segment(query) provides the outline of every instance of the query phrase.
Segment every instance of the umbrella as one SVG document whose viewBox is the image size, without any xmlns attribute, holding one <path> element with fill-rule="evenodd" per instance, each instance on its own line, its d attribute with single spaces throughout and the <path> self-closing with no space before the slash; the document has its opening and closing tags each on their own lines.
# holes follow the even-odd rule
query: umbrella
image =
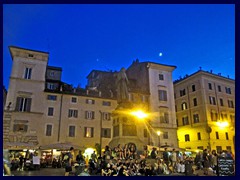
<svg viewBox="0 0 240 180">
<path fill-rule="evenodd" d="M 46 149 L 44 150 L 49 149 L 57 149 L 64 150 L 68 150 L 72 147 L 75 149 L 81 149 L 81 147 L 77 145 L 73 144 L 69 142 L 64 142 L 66 143 L 56 143 L 44 145 L 39 147 L 41 149 Z"/>
</svg>

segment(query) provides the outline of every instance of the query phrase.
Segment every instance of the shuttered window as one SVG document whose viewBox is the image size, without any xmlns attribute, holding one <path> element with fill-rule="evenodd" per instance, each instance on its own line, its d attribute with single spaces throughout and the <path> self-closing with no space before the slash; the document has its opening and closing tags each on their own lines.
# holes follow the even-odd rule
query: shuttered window
<svg viewBox="0 0 240 180">
<path fill-rule="evenodd" d="M 28 128 L 28 125 L 22 124 L 14 124 L 13 128 L 13 132 L 27 132 Z"/>
<path fill-rule="evenodd" d="M 69 126 L 69 137 L 75 137 L 75 126 Z"/>
<path fill-rule="evenodd" d="M 31 100 L 32 100 L 31 98 L 17 97 L 16 107 L 16 111 L 23 112 L 30 112 L 31 108 Z"/>
<path fill-rule="evenodd" d="M 89 138 L 94 136 L 94 128 L 90 127 L 85 127 L 84 130 L 84 137 L 89 137 Z"/>
<path fill-rule="evenodd" d="M 52 134 L 52 125 L 50 124 L 49 123 L 46 127 L 46 136 L 51 136 Z"/>
</svg>

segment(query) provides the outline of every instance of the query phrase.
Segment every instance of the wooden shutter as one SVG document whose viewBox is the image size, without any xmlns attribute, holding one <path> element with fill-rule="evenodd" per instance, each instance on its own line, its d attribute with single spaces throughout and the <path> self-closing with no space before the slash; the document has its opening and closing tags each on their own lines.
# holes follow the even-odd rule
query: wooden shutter
<svg viewBox="0 0 240 180">
<path fill-rule="evenodd" d="M 91 137 L 95 136 L 94 135 L 94 128 L 91 128 Z"/>
<path fill-rule="evenodd" d="M 31 100 L 33 99 L 29 98 L 26 98 L 26 112 L 30 112 L 31 108 Z"/>
<path fill-rule="evenodd" d="M 21 97 L 17 97 L 16 105 L 15 110 L 18 111 L 20 110 L 20 103 L 22 98 Z"/>
</svg>

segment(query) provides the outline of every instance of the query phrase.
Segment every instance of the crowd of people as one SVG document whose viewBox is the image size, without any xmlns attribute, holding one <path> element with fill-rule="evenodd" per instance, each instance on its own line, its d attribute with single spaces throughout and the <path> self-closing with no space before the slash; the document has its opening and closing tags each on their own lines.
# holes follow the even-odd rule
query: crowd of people
<svg viewBox="0 0 240 180">
<path fill-rule="evenodd" d="M 133 144 L 121 146 L 120 143 L 118 146 L 111 149 L 109 146 L 106 146 L 102 156 L 97 157 L 95 150 L 93 153 L 87 163 L 86 162 L 84 157 L 80 151 L 77 157 L 75 162 L 78 162 L 79 166 L 76 166 L 76 175 L 81 175 L 82 172 L 87 173 L 90 175 L 113 176 L 150 176 L 166 174 L 177 173 L 183 173 L 186 175 L 193 175 L 194 170 L 193 165 L 202 170 L 206 176 L 211 168 L 213 173 L 217 173 L 217 169 L 216 158 L 219 156 L 228 156 L 234 158 L 233 155 L 226 151 L 219 154 L 217 154 L 215 150 L 211 151 L 204 150 L 203 152 L 199 152 L 195 157 L 191 157 L 174 149 L 170 151 L 166 147 L 163 152 L 158 152 L 156 148 L 152 148 L 150 153 L 148 150 L 144 151 L 140 154 L 137 153 L 137 149 Z"/>
<path fill-rule="evenodd" d="M 229 151 L 224 151 L 217 153 L 217 151 L 215 150 L 210 151 L 206 149 L 197 153 L 196 156 L 189 156 L 183 152 L 177 151 L 171 148 L 164 148 L 164 151 L 159 151 L 155 148 L 150 149 L 144 148 L 144 151 L 141 152 L 137 150 L 135 145 L 131 143 L 123 145 L 119 144 L 119 145 L 113 148 L 106 146 L 102 154 L 98 156 L 94 150 L 90 157 L 84 157 L 84 156 L 81 150 L 79 150 L 77 155 L 74 154 L 76 151 L 71 147 L 68 153 L 64 154 L 61 162 L 65 164 L 60 166 L 65 168 L 65 176 L 73 175 L 80 176 L 94 175 L 103 176 L 144 176 L 167 175 L 173 173 L 183 173 L 186 175 L 193 175 L 194 171 L 193 164 L 195 168 L 196 166 L 196 170 L 202 170 L 205 175 L 208 175 L 209 171 L 211 171 L 217 175 L 218 165 L 217 161 L 218 157 L 226 157 L 234 159 L 234 155 Z M 24 161 L 26 163 L 21 156 L 19 159 L 19 169 L 23 168 Z"/>
</svg>

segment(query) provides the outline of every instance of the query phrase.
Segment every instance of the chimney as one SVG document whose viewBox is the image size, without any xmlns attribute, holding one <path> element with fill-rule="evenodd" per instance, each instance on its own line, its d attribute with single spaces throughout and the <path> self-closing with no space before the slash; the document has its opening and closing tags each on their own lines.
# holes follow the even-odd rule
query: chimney
<svg viewBox="0 0 240 180">
<path fill-rule="evenodd" d="M 99 91 L 99 97 L 101 97 L 101 91 Z"/>
</svg>

